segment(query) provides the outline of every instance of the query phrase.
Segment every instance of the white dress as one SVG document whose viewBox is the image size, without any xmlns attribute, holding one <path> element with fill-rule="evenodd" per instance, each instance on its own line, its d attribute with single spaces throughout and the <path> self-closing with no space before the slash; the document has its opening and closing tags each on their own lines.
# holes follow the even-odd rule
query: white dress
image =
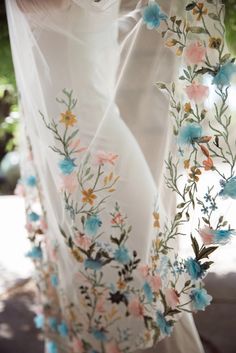
<svg viewBox="0 0 236 353">
<path fill-rule="evenodd" d="M 168 36 L 163 40 L 160 33 L 167 24 L 167 13 L 180 11 L 174 2 L 168 4 L 164 1 L 150 2 L 145 16 L 142 3 L 135 1 L 66 1 L 59 7 L 54 7 L 53 2 L 19 1 L 10 0 L 7 4 L 11 41 L 22 108 L 23 129 L 27 137 L 22 143 L 22 176 L 19 188 L 26 197 L 29 236 L 32 243 L 32 249 L 29 253 L 36 265 L 41 305 L 35 319 L 37 327 L 44 328 L 47 352 L 114 353 L 133 352 L 157 345 L 155 352 L 203 352 L 189 309 L 203 310 L 211 299 L 202 287 L 202 278 L 205 273 L 204 258 L 183 260 L 178 258 L 178 240 L 181 224 L 190 220 L 189 209 L 201 171 L 214 172 L 211 163 L 214 153 L 204 145 L 210 141 L 201 130 L 201 116 L 205 115 L 194 81 L 188 83 L 194 87 L 184 99 L 184 88 L 169 84 L 178 78 L 179 56 L 188 44 L 184 27 L 182 35 L 172 30 L 171 34 L 176 34 L 186 41 L 177 56 L 165 45 L 172 47 L 176 45 Z M 170 164 L 177 156 L 182 161 L 178 171 L 185 172 L 192 185 L 188 192 L 190 200 L 176 210 L 176 190 L 172 183 L 168 190 L 165 186 L 166 157 L 169 162 L 169 171 L 174 172 Z M 174 134 L 169 114 L 169 99 L 164 93 L 167 84 L 173 94 L 178 88 L 184 106 L 177 108 L 171 96 L 171 110 L 182 111 L 185 120 L 198 105 L 203 113 L 197 112 L 190 123 L 190 138 L 185 126 Z M 233 179 L 232 162 L 229 166 L 231 171 L 221 190 L 222 196 L 230 196 L 227 187 Z M 198 21 L 208 13 L 204 9 L 192 8 L 187 11 Z M 156 24 L 153 30 L 148 29 L 156 18 L 148 17 L 148 9 L 160 15 L 160 26 Z M 203 44 L 194 42 L 198 56 L 206 55 Z M 191 159 L 197 146 L 201 152 L 200 159 L 206 158 L 206 163 L 200 166 L 197 154 Z M 185 22 L 172 17 L 169 22 L 180 28 Z M 158 86 L 164 91 L 158 90 L 155 82 L 166 82 Z M 212 243 L 222 242 L 214 240 L 209 228 Z M 209 4 L 217 13 L 219 7 Z M 172 336 L 158 344 L 165 336 Z M 209 219 L 204 225 L 210 227 Z M 230 229 L 227 236 L 234 232 Z"/>
</svg>

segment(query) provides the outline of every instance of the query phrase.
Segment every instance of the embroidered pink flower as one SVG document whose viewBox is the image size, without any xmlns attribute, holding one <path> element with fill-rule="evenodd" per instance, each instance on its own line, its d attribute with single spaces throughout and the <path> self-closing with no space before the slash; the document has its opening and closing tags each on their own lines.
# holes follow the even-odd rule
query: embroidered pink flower
<svg viewBox="0 0 236 353">
<path fill-rule="evenodd" d="M 78 139 L 73 141 L 69 144 L 69 145 L 72 150 L 73 153 L 80 153 L 88 149 L 86 148 L 88 147 L 80 147 L 80 143 L 81 143 L 80 139 Z"/>
<path fill-rule="evenodd" d="M 75 353 L 83 353 L 84 351 L 84 346 L 82 341 L 81 340 L 74 337 L 72 340 L 71 344 L 72 346 L 72 352 Z"/>
<path fill-rule="evenodd" d="M 154 292 L 158 292 L 160 289 L 162 285 L 161 277 L 158 275 L 154 276 L 149 276 L 148 279 L 148 283 L 149 283 L 151 287 Z"/>
<path fill-rule="evenodd" d="M 184 53 L 185 59 L 188 65 L 189 64 L 193 64 L 193 65 L 201 63 L 204 59 L 206 54 L 206 49 L 200 41 L 196 41 L 191 43 L 185 48 Z"/>
<path fill-rule="evenodd" d="M 98 151 L 96 154 L 95 159 L 96 157 L 96 163 L 100 165 L 104 165 L 105 163 L 109 163 L 113 165 L 118 157 L 119 156 L 111 152 L 107 153 L 103 151 Z"/>
<path fill-rule="evenodd" d="M 33 231 L 33 229 L 34 229 L 32 224 L 31 223 L 27 223 L 25 226 L 26 229 L 29 233 Z"/>
<path fill-rule="evenodd" d="M 214 235 L 212 231 L 209 227 L 205 226 L 204 228 L 199 230 L 199 233 L 202 239 L 204 244 L 207 245 L 213 244 L 212 243 L 214 239 Z"/>
<path fill-rule="evenodd" d="M 138 271 L 140 275 L 144 278 L 146 278 L 149 274 L 149 269 L 148 265 L 144 264 L 139 264 L 138 267 Z"/>
<path fill-rule="evenodd" d="M 97 302 L 96 308 L 96 312 L 102 313 L 105 312 L 105 308 L 104 306 L 106 302 L 106 294 L 105 296 L 104 294 L 100 296 Z"/>
<path fill-rule="evenodd" d="M 167 290 L 166 288 L 165 295 L 166 301 L 169 306 L 173 309 L 177 307 L 176 306 L 179 304 L 179 297 L 177 291 L 172 288 L 168 288 Z"/>
<path fill-rule="evenodd" d="M 140 302 L 139 298 L 135 298 L 131 299 L 131 300 L 128 305 L 128 310 L 130 314 L 136 317 L 142 317 L 144 313 L 144 309 L 142 304 Z"/>
<path fill-rule="evenodd" d="M 45 237 L 45 243 L 47 251 L 47 252 L 49 256 L 50 261 L 55 262 L 59 261 L 58 260 L 58 255 L 57 257 L 58 251 L 58 245 L 52 244 L 51 240 L 47 237 Z"/>
<path fill-rule="evenodd" d="M 194 81 L 192 84 L 186 87 L 186 92 L 188 96 L 189 99 L 193 101 L 197 104 L 202 103 L 208 97 L 209 93 L 209 87 L 205 86 L 206 85 L 196 84 Z"/>
<path fill-rule="evenodd" d="M 75 243 L 84 250 L 86 250 L 87 251 L 91 245 L 92 242 L 90 238 L 84 235 L 79 234 L 75 236 Z"/>
<path fill-rule="evenodd" d="M 48 229 L 48 225 L 45 219 L 46 218 L 41 218 L 40 221 L 40 226 L 43 231 L 46 231 Z"/>
<path fill-rule="evenodd" d="M 32 308 L 34 313 L 37 315 L 43 314 L 44 311 L 42 306 L 37 304 L 35 304 Z"/>
<path fill-rule="evenodd" d="M 77 178 L 76 173 L 72 173 L 68 175 L 65 175 L 61 176 L 61 183 L 60 187 L 61 191 L 63 191 L 65 190 L 70 193 L 73 193 L 76 189 L 78 185 L 78 181 Z"/>
<path fill-rule="evenodd" d="M 122 353 L 119 348 L 117 344 L 114 342 L 109 342 L 105 344 L 105 352 L 108 353 Z"/>
<path fill-rule="evenodd" d="M 111 221 L 112 224 L 122 224 L 124 223 L 124 219 L 122 217 L 121 213 L 117 213 L 113 218 Z"/>
</svg>

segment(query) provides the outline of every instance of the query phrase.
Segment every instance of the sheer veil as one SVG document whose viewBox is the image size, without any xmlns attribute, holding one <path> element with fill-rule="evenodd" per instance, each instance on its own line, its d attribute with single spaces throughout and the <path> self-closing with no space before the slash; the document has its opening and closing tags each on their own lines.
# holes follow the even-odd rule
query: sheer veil
<svg viewBox="0 0 236 353">
<path fill-rule="evenodd" d="M 37 181 L 37 192 L 27 198 L 26 204 L 30 220 L 36 214 L 48 224 L 42 231 L 35 232 L 39 219 L 34 219 L 30 229 L 35 233 L 31 239 L 35 249 L 42 245 L 44 251 L 43 264 L 34 260 L 47 274 L 46 279 L 39 278 L 44 312 L 44 324 L 46 328 L 50 353 L 65 352 L 92 352 L 127 353 L 150 347 L 164 337 L 170 335 L 174 321 L 180 319 L 170 339 L 159 348 L 167 352 L 187 352 L 198 353 L 203 351 L 191 316 L 183 311 L 166 306 L 165 295 L 171 292 L 180 306 L 186 299 L 180 303 L 173 286 L 177 283 L 178 292 L 186 279 L 183 269 L 183 262 L 175 260 L 178 253 L 178 239 L 170 236 L 168 246 L 156 238 L 157 230 L 159 235 L 168 231 L 164 224 L 174 216 L 176 222 L 176 195 L 173 189 L 165 186 L 166 159 L 171 151 L 174 159 L 178 154 L 177 133 L 173 134 L 173 125 L 168 117 L 174 104 L 164 90 L 159 88 L 169 87 L 180 92 L 180 102 L 185 101 L 183 87 L 171 83 L 178 77 L 183 58 L 168 47 L 176 45 L 165 37 L 165 22 L 170 13 L 174 27 L 177 16 L 183 16 L 179 26 L 186 22 L 185 1 L 158 1 L 158 8 L 155 1 L 79 0 L 31 0 L 8 0 L 6 4 L 12 50 L 22 112 L 22 121 L 24 133 L 27 137 L 22 144 L 22 185 L 33 174 Z M 143 20 L 144 7 L 149 3 L 163 16 L 158 31 L 148 29 Z M 166 311 L 177 316 L 167 321 L 160 310 L 164 304 Z M 51 323 L 53 317 L 58 324 L 59 338 Z M 162 252 L 157 255 L 154 249 L 163 246 Z M 170 262 L 178 263 L 178 274 Z M 32 185 L 26 185 L 26 191 L 32 192 Z M 152 323 L 156 320 L 160 323 L 160 329 Z M 180 172 L 185 169 L 181 163 Z"/>
</svg>

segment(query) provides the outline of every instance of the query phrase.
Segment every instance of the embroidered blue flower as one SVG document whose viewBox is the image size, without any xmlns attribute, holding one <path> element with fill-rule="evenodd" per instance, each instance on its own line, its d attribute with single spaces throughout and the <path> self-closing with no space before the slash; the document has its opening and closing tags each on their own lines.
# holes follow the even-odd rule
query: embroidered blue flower
<svg viewBox="0 0 236 353">
<path fill-rule="evenodd" d="M 188 273 L 193 280 L 196 280 L 203 277 L 204 273 L 204 271 L 201 266 L 199 262 L 196 260 L 192 258 L 188 258 L 185 262 L 185 265 L 187 273 Z"/>
<path fill-rule="evenodd" d="M 42 251 L 40 247 L 35 246 L 33 247 L 32 248 L 29 252 L 26 253 L 27 258 L 28 257 L 30 257 L 34 259 L 41 259 L 43 254 L 42 255 Z"/>
<path fill-rule="evenodd" d="M 56 274 L 52 274 L 50 278 L 51 283 L 53 287 L 57 287 L 59 282 L 58 277 L 58 275 Z"/>
<path fill-rule="evenodd" d="M 158 327 L 159 327 L 161 332 L 165 335 L 169 336 L 171 333 L 173 329 L 173 327 L 165 318 L 163 314 L 159 311 L 158 310 L 156 316 L 156 320 Z"/>
<path fill-rule="evenodd" d="M 206 193 L 204 196 L 205 201 L 207 202 L 211 202 L 212 201 L 212 197 L 211 196 L 209 193 Z"/>
<path fill-rule="evenodd" d="M 41 329 L 43 328 L 45 320 L 44 317 L 45 316 L 41 314 L 37 314 L 39 315 L 35 316 L 34 321 L 36 328 Z"/>
<path fill-rule="evenodd" d="M 185 145 L 189 144 L 194 144 L 198 139 L 202 137 L 202 127 L 197 123 L 188 123 L 181 127 L 179 134 L 178 140 L 179 144 Z"/>
<path fill-rule="evenodd" d="M 148 303 L 151 303 L 153 300 L 153 294 L 152 290 L 150 286 L 147 282 L 145 282 L 143 288 L 144 293 L 146 297 Z"/>
<path fill-rule="evenodd" d="M 208 295 L 207 291 L 203 288 L 196 288 L 191 291 L 190 298 L 192 299 L 193 307 L 196 310 L 205 310 L 205 307 L 209 305 L 212 299 L 212 296 Z"/>
<path fill-rule="evenodd" d="M 29 221 L 32 222 L 37 222 L 40 218 L 40 216 L 35 212 L 31 212 L 28 216 Z"/>
<path fill-rule="evenodd" d="M 58 351 L 56 343 L 52 341 L 48 341 L 46 345 L 48 353 L 59 353 L 59 351 Z"/>
<path fill-rule="evenodd" d="M 100 270 L 102 267 L 103 266 L 101 261 L 92 259 L 86 259 L 84 263 L 84 265 L 85 269 Z"/>
<path fill-rule="evenodd" d="M 208 214 L 208 207 L 204 206 L 201 208 L 201 212 L 205 214 Z"/>
<path fill-rule="evenodd" d="M 91 215 L 90 217 L 89 215 L 85 222 L 84 231 L 85 229 L 86 234 L 93 236 L 95 236 L 97 233 L 99 229 L 100 226 L 101 228 L 102 223 L 100 219 L 97 215 Z"/>
<path fill-rule="evenodd" d="M 53 317 L 49 317 L 48 320 L 49 327 L 54 331 L 56 331 L 58 326 L 57 323 L 57 319 Z"/>
<path fill-rule="evenodd" d="M 95 338 L 96 339 L 101 342 L 105 342 L 107 339 L 106 335 L 104 330 L 94 329 L 93 328 L 92 333 Z"/>
<path fill-rule="evenodd" d="M 216 75 L 213 79 L 212 83 L 218 86 L 218 87 L 229 86 L 231 81 L 232 75 L 236 73 L 236 66 L 234 63 L 230 62 L 228 62 L 221 67 Z"/>
<path fill-rule="evenodd" d="M 72 173 L 76 166 L 74 162 L 74 159 L 68 158 L 66 158 L 62 160 L 59 163 L 59 167 L 62 173 L 66 175 L 68 175 Z"/>
<path fill-rule="evenodd" d="M 223 188 L 220 192 L 219 195 L 223 197 L 224 198 L 229 198 L 236 199 L 236 177 L 233 177 L 228 180 L 229 181 L 224 182 L 221 182 L 221 184 Z"/>
<path fill-rule="evenodd" d="M 67 324 L 63 321 L 62 323 L 58 325 L 58 331 L 61 336 L 64 337 L 68 336 L 68 328 Z"/>
<path fill-rule="evenodd" d="M 127 248 L 123 246 L 119 246 L 121 247 L 117 247 L 119 248 L 115 250 L 114 255 L 115 260 L 120 263 L 126 265 L 124 264 L 128 264 L 130 262 L 130 258 L 129 253 Z"/>
<path fill-rule="evenodd" d="M 32 175 L 26 178 L 26 185 L 32 187 L 36 186 L 37 180 L 35 176 Z"/>
<path fill-rule="evenodd" d="M 209 207 L 210 209 L 214 211 L 214 210 L 218 209 L 218 207 L 215 201 L 211 201 L 211 203 Z"/>
<path fill-rule="evenodd" d="M 236 235 L 236 232 L 233 230 L 215 230 L 214 232 L 213 230 L 214 237 L 214 241 L 212 242 L 219 244 L 226 244 L 230 239 L 232 235 Z"/>
<path fill-rule="evenodd" d="M 163 20 L 165 20 L 169 17 L 163 12 L 162 12 L 160 7 L 157 3 L 153 2 L 146 7 L 145 8 L 143 12 L 143 20 L 145 24 L 146 24 L 148 29 L 158 28 Z"/>
</svg>

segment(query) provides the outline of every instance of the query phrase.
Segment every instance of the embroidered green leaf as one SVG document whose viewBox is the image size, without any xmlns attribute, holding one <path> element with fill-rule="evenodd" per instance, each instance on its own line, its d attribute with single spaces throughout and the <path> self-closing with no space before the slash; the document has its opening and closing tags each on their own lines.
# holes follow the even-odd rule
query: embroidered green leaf
<svg viewBox="0 0 236 353">
<path fill-rule="evenodd" d="M 196 6 L 196 2 L 192 2 L 186 6 L 186 11 L 190 11 L 194 9 Z"/>
<path fill-rule="evenodd" d="M 226 62 L 230 59 L 231 55 L 230 53 L 226 53 L 221 59 L 221 62 L 222 64 Z"/>
<path fill-rule="evenodd" d="M 199 254 L 199 246 L 197 241 L 191 234 L 192 246 L 192 247 L 194 251 L 196 258 L 198 258 Z"/>
<path fill-rule="evenodd" d="M 208 16 L 212 19 L 216 21 L 218 21 L 219 20 L 218 16 L 214 13 L 208 13 Z"/>
<path fill-rule="evenodd" d="M 201 250 L 198 256 L 198 260 L 205 258 L 208 258 L 209 255 L 215 251 L 218 247 L 216 246 L 211 246 L 209 247 L 205 248 L 207 247 L 205 247 Z"/>
<path fill-rule="evenodd" d="M 205 29 L 203 27 L 195 26 L 191 26 L 193 27 L 189 27 L 189 30 L 190 32 L 199 34 L 202 33 L 207 33 Z"/>
</svg>

